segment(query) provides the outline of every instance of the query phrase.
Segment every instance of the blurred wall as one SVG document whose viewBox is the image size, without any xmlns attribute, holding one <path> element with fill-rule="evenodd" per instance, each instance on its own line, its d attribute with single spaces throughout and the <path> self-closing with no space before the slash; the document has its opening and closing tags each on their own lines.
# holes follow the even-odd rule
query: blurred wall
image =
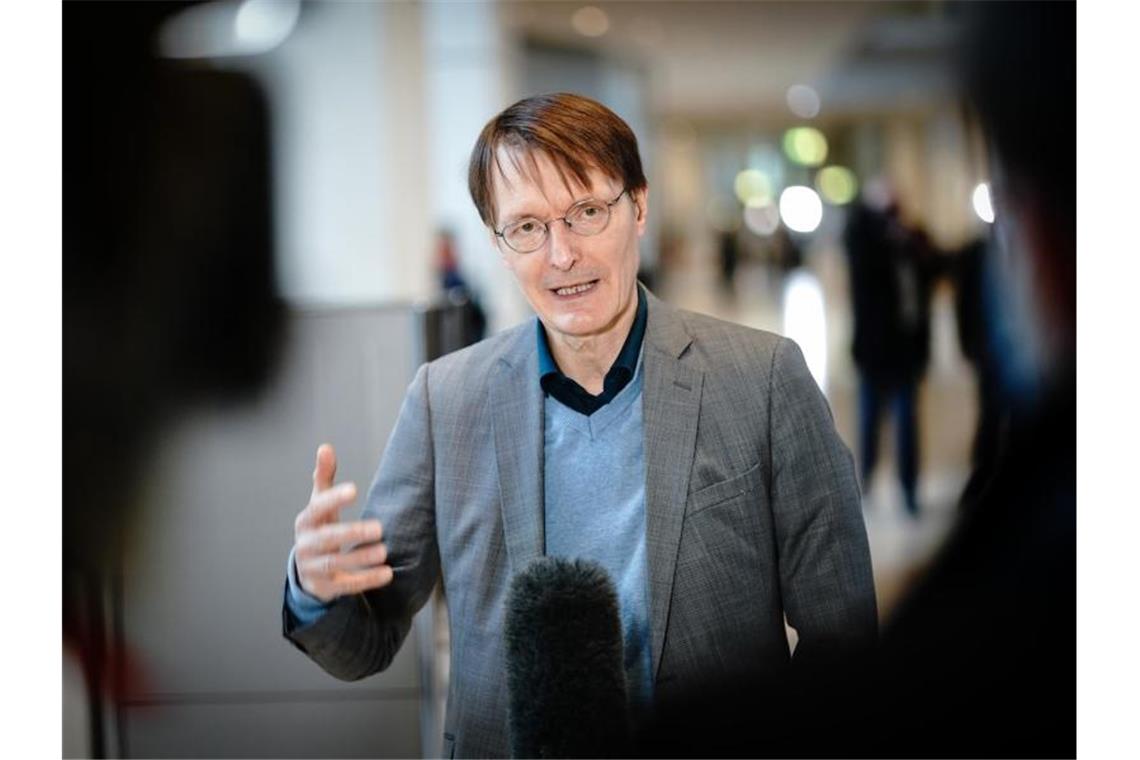
<svg viewBox="0 0 1140 760">
<path fill-rule="evenodd" d="M 129 689 L 117 713 L 117 750 L 123 757 L 407 757 L 417 755 L 436 738 L 421 736 L 422 685 L 416 636 L 412 635 L 385 673 L 354 683 L 341 682 L 321 670 L 281 636 L 281 607 L 294 518 L 308 498 L 315 446 L 329 440 L 338 445 L 338 482 L 354 481 L 365 495 L 418 359 L 417 318 L 405 307 L 299 310 L 289 318 L 287 343 L 279 372 L 253 404 L 205 404 L 170 430 L 155 458 L 124 559 L 119 614 L 122 640 L 130 667 Z M 344 515 L 358 514 L 360 503 Z"/>
<path fill-rule="evenodd" d="M 430 295 L 434 216 L 428 166 L 429 149 L 425 109 L 425 70 L 421 7 L 403 3 L 313 3 L 304 5 L 297 26 L 281 46 L 263 55 L 235 61 L 231 64 L 252 70 L 267 87 L 274 117 L 274 158 L 277 189 L 278 258 L 281 294 L 294 305 L 360 304 L 421 299 Z"/>
</svg>

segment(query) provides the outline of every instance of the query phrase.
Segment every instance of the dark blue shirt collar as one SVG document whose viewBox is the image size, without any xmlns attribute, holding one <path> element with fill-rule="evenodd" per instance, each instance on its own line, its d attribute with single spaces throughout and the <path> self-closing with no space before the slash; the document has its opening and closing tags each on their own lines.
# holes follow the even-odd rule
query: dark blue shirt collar
<svg viewBox="0 0 1140 760">
<path fill-rule="evenodd" d="M 634 323 L 614 363 L 605 375 L 603 392 L 596 397 L 561 372 L 553 358 L 542 322 L 536 319 L 540 383 L 545 393 L 566 406 L 587 416 L 609 403 L 633 379 L 647 324 L 647 303 L 643 288 L 637 284 L 638 305 Z"/>
</svg>

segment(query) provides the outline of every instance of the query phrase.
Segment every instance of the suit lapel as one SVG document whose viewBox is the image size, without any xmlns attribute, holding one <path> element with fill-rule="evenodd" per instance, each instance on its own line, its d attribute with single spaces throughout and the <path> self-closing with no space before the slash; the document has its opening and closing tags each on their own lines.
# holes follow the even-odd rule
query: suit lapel
<svg viewBox="0 0 1140 760">
<path fill-rule="evenodd" d="M 499 360 L 489 388 L 495 452 L 501 496 L 502 519 L 510 569 L 512 574 L 522 569 L 528 562 L 544 554 L 544 509 L 543 470 L 544 464 L 543 397 L 539 381 L 534 331 L 521 330 L 519 339 Z"/>
<path fill-rule="evenodd" d="M 660 664 L 674 581 L 676 563 L 695 445 L 704 372 L 684 361 L 684 354 L 692 340 L 677 312 L 647 293 L 649 310 L 644 357 L 643 411 L 646 469 L 646 536 L 651 616 L 653 674 L 655 679 Z"/>
</svg>

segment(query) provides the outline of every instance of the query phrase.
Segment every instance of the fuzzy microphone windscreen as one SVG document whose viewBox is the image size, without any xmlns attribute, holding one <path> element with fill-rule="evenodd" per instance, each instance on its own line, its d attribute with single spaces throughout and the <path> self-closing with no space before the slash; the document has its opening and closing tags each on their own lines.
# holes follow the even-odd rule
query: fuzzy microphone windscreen
<svg viewBox="0 0 1140 760">
<path fill-rule="evenodd" d="M 602 567 L 593 561 L 543 557 L 532 562 L 512 580 L 506 605 L 505 640 L 509 690 L 509 732 L 512 757 L 619 757 L 629 750 L 630 724 L 618 598 L 610 577 Z"/>
</svg>

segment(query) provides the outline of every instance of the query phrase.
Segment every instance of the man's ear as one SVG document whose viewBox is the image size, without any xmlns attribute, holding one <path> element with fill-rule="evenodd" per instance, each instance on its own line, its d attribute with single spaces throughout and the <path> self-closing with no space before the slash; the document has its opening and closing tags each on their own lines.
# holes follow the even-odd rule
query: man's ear
<svg viewBox="0 0 1140 760">
<path fill-rule="evenodd" d="M 648 212 L 648 186 L 640 190 L 632 192 L 631 196 L 636 208 L 636 217 L 638 236 L 644 235 L 646 229 Z"/>
</svg>

